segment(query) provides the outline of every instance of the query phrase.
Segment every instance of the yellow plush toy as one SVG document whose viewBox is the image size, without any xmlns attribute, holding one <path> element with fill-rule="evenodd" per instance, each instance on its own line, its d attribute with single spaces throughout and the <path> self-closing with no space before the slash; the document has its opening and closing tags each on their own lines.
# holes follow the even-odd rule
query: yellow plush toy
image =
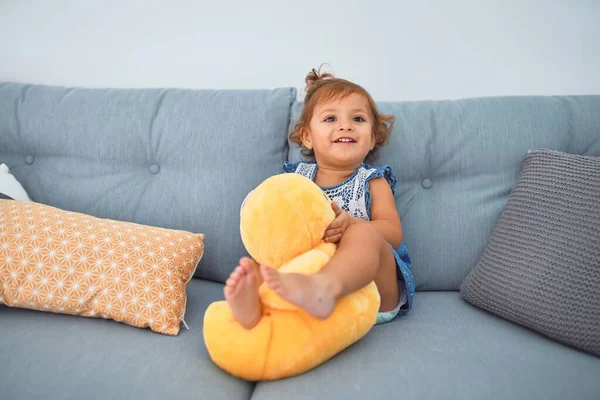
<svg viewBox="0 0 600 400">
<path fill-rule="evenodd" d="M 206 311 L 204 319 L 204 339 L 211 358 L 221 368 L 234 376 L 251 381 L 272 380 L 301 374 L 321 364 L 366 335 L 375 324 L 380 304 L 380 299 L 375 283 L 371 283 L 365 287 L 340 299 L 331 315 L 326 319 L 318 319 L 279 297 L 264 284 L 258 288 L 263 310 L 261 321 L 251 329 L 246 329 L 237 322 L 226 301 L 213 302 Z M 314 182 L 298 174 L 289 173 L 277 175 L 267 179 L 248 195 L 241 209 L 240 226 L 242 240 L 249 254 L 259 263 L 271 266 L 282 272 L 313 274 L 321 270 L 336 251 L 335 244 L 322 242 L 323 234 L 335 216 L 329 199 Z"/>
</svg>

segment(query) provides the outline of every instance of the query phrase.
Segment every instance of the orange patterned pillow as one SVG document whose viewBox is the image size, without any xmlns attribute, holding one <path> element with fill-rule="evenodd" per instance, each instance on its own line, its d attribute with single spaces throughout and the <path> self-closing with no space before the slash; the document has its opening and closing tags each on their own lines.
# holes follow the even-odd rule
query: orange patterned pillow
<svg viewBox="0 0 600 400">
<path fill-rule="evenodd" d="M 110 319 L 138 327 L 148 327 L 153 331 L 168 335 L 177 335 L 186 307 L 186 288 L 204 252 L 204 235 L 99 218 L 31 202 L 8 200 L 0 200 L 0 304 L 51 312 Z"/>
</svg>

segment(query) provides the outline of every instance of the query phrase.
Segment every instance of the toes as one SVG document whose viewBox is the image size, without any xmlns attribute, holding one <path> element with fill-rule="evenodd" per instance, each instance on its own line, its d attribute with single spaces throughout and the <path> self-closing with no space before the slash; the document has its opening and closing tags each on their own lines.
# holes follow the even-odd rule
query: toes
<svg viewBox="0 0 600 400">
<path fill-rule="evenodd" d="M 240 265 L 251 265 L 251 264 L 253 260 L 251 258 L 247 257 L 242 257 L 240 260 Z"/>
<path fill-rule="evenodd" d="M 231 273 L 226 282 L 226 285 L 233 286 L 235 286 L 237 283 L 245 273 L 244 273 L 243 269 L 238 266 L 235 270 Z"/>
<path fill-rule="evenodd" d="M 268 266 L 264 265 L 261 264 L 260 267 L 262 273 L 266 275 L 271 275 L 271 276 L 275 274 L 276 272 L 274 269 Z"/>
<path fill-rule="evenodd" d="M 247 273 L 246 269 L 242 266 L 240 266 L 236 268 L 237 277 L 240 279 L 247 274 Z"/>
<path fill-rule="evenodd" d="M 225 288 L 233 290 L 235 288 L 237 281 L 231 280 L 233 279 L 228 279 L 225 284 Z"/>
<path fill-rule="evenodd" d="M 239 278 L 239 272 L 238 274 L 235 270 L 233 273 L 231 273 L 227 280 L 227 282 L 234 282 L 238 280 Z"/>
<path fill-rule="evenodd" d="M 235 274 L 231 274 L 233 275 L 230 275 L 226 282 L 226 284 L 233 285 L 239 280 L 239 275 Z"/>
<path fill-rule="evenodd" d="M 232 273 L 230 277 L 236 279 L 238 279 L 244 275 L 245 275 L 245 270 L 242 266 L 238 266 Z"/>
<path fill-rule="evenodd" d="M 250 270 L 254 267 L 256 267 L 256 263 L 252 258 L 246 257 L 244 257 L 240 259 L 240 266 L 242 266 L 246 269 Z"/>
<path fill-rule="evenodd" d="M 231 296 L 240 290 L 243 290 L 246 281 L 248 281 L 251 276 L 246 273 L 242 267 L 237 267 L 232 273 L 226 281 L 224 290 L 225 296 Z M 249 278 L 244 278 L 247 276 Z"/>
<path fill-rule="evenodd" d="M 269 268 L 270 267 L 264 266 L 266 265 L 261 265 L 260 267 L 260 271 L 265 281 L 269 281 L 272 280 L 273 275 Z"/>
<path fill-rule="evenodd" d="M 273 268 L 261 265 L 261 273 L 268 287 L 272 290 L 277 291 L 281 289 L 281 283 L 279 277 L 279 273 Z"/>
<path fill-rule="evenodd" d="M 257 273 L 254 271 L 250 271 L 247 276 L 246 280 L 251 283 L 256 283 L 258 279 Z"/>
</svg>

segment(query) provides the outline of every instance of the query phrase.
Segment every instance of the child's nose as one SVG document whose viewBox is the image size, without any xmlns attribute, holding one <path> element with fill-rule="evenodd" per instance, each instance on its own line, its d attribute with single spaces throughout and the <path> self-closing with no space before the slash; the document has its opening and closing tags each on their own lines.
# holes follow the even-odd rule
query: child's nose
<svg viewBox="0 0 600 400">
<path fill-rule="evenodd" d="M 341 122 L 339 126 L 339 130 L 352 130 L 352 124 L 349 122 Z"/>
</svg>

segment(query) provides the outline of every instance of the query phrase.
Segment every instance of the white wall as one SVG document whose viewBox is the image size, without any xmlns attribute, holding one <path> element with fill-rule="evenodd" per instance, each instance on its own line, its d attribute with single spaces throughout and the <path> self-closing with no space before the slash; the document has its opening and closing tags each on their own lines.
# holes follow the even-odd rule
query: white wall
<svg viewBox="0 0 600 400">
<path fill-rule="evenodd" d="M 440 99 L 495 95 L 600 93 L 600 1 L 506 1 L 310 0 L 248 0 L 175 1 L 109 0 L 92 2 L 83 0 L 0 0 L 0 80 L 75 86 L 104 87 L 270 88 L 280 86 L 301 87 L 306 72 L 322 63 L 329 63 L 333 72 L 364 85 L 377 100 Z"/>
</svg>

